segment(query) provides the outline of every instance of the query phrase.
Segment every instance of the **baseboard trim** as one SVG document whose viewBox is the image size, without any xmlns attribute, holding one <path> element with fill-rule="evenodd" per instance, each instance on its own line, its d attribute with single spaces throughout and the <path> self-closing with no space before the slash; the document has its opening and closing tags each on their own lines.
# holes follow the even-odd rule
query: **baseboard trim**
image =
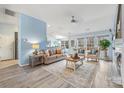
<svg viewBox="0 0 124 93">
<path fill-rule="evenodd" d="M 24 65 L 20 64 L 18 65 L 21 67 L 28 66 L 30 64 L 22 64 Z"/>
<path fill-rule="evenodd" d="M 15 59 L 6 59 L 4 60 L 0 60 L 1 62 L 6 61 L 10 61 Z"/>
</svg>

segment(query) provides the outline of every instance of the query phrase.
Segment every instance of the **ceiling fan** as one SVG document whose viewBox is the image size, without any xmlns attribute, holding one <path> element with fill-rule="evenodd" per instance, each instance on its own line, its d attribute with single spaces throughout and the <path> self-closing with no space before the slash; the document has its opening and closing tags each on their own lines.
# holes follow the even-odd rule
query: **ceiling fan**
<svg viewBox="0 0 124 93">
<path fill-rule="evenodd" d="M 71 16 L 72 18 L 71 19 L 71 23 L 77 23 L 78 22 L 75 18 L 75 16 Z"/>
</svg>

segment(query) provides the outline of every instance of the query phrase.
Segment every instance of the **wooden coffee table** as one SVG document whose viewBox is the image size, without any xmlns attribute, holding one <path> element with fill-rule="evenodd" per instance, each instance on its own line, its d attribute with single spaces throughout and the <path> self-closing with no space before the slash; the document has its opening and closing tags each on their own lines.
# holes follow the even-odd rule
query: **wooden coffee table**
<svg viewBox="0 0 124 93">
<path fill-rule="evenodd" d="M 83 58 L 78 59 L 74 59 L 70 57 L 66 57 L 68 58 L 65 58 L 66 62 L 66 68 L 70 68 L 74 70 L 75 72 L 76 68 L 76 64 L 77 62 L 81 62 L 81 65 L 77 66 L 80 67 L 83 63 Z"/>
</svg>

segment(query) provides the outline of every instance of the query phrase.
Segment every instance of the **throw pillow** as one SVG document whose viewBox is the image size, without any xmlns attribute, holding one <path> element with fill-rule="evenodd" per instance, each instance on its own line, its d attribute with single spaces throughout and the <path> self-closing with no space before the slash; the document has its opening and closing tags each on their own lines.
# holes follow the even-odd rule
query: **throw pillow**
<svg viewBox="0 0 124 93">
<path fill-rule="evenodd" d="M 49 50 L 49 56 L 53 55 L 52 54 L 51 50 Z"/>
<path fill-rule="evenodd" d="M 52 55 L 56 54 L 56 53 L 55 49 L 51 49 Z"/>
<path fill-rule="evenodd" d="M 88 54 L 92 54 L 92 50 L 90 50 L 89 49 Z"/>
<path fill-rule="evenodd" d="M 51 51 L 50 50 L 46 50 L 45 53 L 47 56 L 51 56 Z"/>
<path fill-rule="evenodd" d="M 49 53 L 47 49 L 45 52 L 45 53 L 48 57 L 49 55 Z"/>
<path fill-rule="evenodd" d="M 83 50 L 81 50 L 81 52 L 83 55 L 85 51 Z"/>
<path fill-rule="evenodd" d="M 92 54 L 94 54 L 94 56 L 97 52 L 97 50 L 92 50 Z"/>
<path fill-rule="evenodd" d="M 62 54 L 61 49 L 56 49 L 56 54 L 61 54 L 61 52 Z"/>
</svg>

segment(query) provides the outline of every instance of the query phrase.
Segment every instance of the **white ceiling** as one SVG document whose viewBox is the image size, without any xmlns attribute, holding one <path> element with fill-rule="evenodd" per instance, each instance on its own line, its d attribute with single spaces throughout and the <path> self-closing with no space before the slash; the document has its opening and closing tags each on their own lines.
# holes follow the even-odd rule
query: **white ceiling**
<svg viewBox="0 0 124 93">
<path fill-rule="evenodd" d="M 94 4 L 96 5 L 90 4 L 70 4 L 52 4 L 54 5 L 50 4 L 42 5 L 43 4 L 35 5 L 36 4 L 32 5 L 27 4 L 23 5 L 0 5 L 0 7 L 5 7 L 9 9 L 13 10 L 17 12 L 26 14 L 32 16 L 41 20 L 45 21 L 49 26 L 47 29 L 47 31 L 48 35 L 52 36 L 59 35 L 63 36 L 67 36 L 70 34 L 77 34 L 87 32 L 99 31 L 103 31 L 103 30 L 111 28 L 113 23 L 113 18 L 115 14 L 116 10 L 116 5 L 104 4 Z M 71 16 L 75 16 L 77 18 L 78 22 L 79 23 L 73 24 L 71 22 Z"/>
</svg>

